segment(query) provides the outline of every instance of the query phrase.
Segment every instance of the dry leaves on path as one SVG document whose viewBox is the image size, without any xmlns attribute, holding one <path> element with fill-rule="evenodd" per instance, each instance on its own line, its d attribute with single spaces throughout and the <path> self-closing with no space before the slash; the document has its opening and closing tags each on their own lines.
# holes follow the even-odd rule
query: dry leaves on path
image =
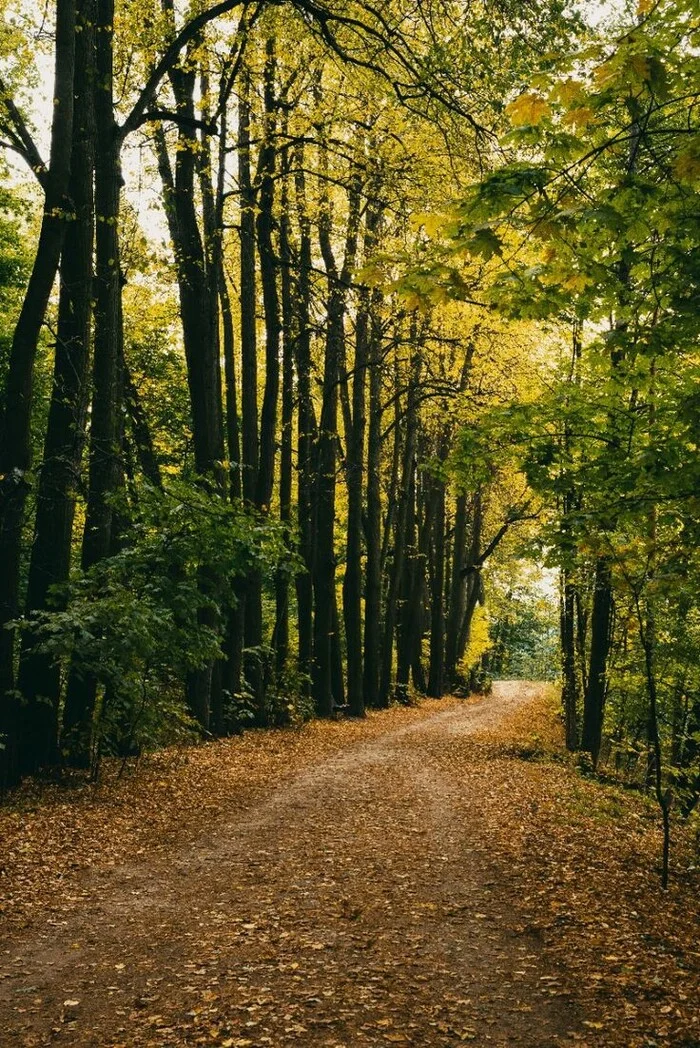
<svg viewBox="0 0 700 1048">
<path fill-rule="evenodd" d="M 583 778 L 562 750 L 553 705 L 539 686 L 499 685 L 492 699 L 435 702 L 373 714 L 364 722 L 313 723 L 296 732 L 261 732 L 195 749 L 156 754 L 126 778 L 115 780 L 115 767 L 101 785 L 74 789 L 26 787 L 0 815 L 0 833 L 10 842 L 3 859 L 5 951 L 0 961 L 0 1045 L 112 1045 L 325 1046 L 482 1044 L 697 1048 L 699 1042 L 696 926 L 698 906 L 689 872 L 661 894 L 655 872 L 659 842 L 655 814 L 643 800 Z"/>
</svg>

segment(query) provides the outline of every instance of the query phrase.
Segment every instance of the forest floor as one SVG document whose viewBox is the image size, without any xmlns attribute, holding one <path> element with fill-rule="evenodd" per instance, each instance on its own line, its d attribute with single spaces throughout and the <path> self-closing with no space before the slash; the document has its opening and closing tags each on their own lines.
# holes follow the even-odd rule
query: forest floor
<svg viewBox="0 0 700 1048">
<path fill-rule="evenodd" d="M 562 751 L 551 691 L 539 685 L 503 683 L 485 700 L 430 702 L 373 714 L 362 722 L 311 723 L 298 730 L 259 732 L 197 748 L 156 753 L 118 780 L 114 766 L 101 784 L 74 788 L 29 784 L 0 812 L 2 925 L 0 949 L 0 1046 L 10 1048 L 38 1045 L 157 1046 L 384 1048 L 393 1045 L 574 1046 L 700 1046 L 698 882 L 689 839 L 676 846 L 670 891 L 658 889 L 659 829 L 653 807 L 633 793 L 586 779 Z"/>
</svg>

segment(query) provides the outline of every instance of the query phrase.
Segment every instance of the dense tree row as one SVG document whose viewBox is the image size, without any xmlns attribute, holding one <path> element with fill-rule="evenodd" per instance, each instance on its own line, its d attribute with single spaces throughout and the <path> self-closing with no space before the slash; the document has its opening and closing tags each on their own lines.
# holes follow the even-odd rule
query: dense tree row
<svg viewBox="0 0 700 1048">
<path fill-rule="evenodd" d="M 0 544 L 2 556 L 0 674 L 5 781 L 61 760 L 94 767 L 104 745 L 123 752 L 193 721 L 205 732 L 219 733 L 288 716 L 291 703 L 325 716 L 345 705 L 353 715 L 408 695 L 409 685 L 438 696 L 455 684 L 483 587 L 481 568 L 524 509 L 487 476 L 473 489 L 450 486 L 448 460 L 466 398 L 476 396 L 494 326 L 460 308 L 421 308 L 420 295 L 396 287 L 398 272 L 419 263 L 427 238 L 415 216 L 443 205 L 471 172 L 499 106 L 489 64 L 501 51 L 516 75 L 562 26 L 536 3 L 517 18 L 507 6 L 469 13 L 446 5 L 418 8 L 224 3 L 183 14 L 168 0 L 147 10 L 104 0 L 58 0 L 55 12 L 55 85 L 49 157 L 43 161 L 23 105 L 26 71 L 15 50 L 6 52 L 0 121 L 5 144 L 28 163 L 45 197 L 37 248 L 4 372 Z M 137 155 L 143 177 L 155 182 L 161 202 L 153 221 L 139 224 L 139 196 L 129 184 Z M 484 37 L 470 92 L 460 88 L 468 32 Z M 54 354 L 48 404 L 33 389 Z M 455 34 L 454 55 L 443 54 L 441 32 Z M 512 37 L 529 23 L 533 42 Z"/>
<path fill-rule="evenodd" d="M 482 251 L 495 260 L 491 296 L 508 315 L 566 319 L 571 331 L 549 389 L 534 401 L 483 419 L 469 446 L 516 446 L 531 489 L 550 509 L 540 540 L 561 573 L 561 643 L 567 744 L 590 753 L 594 767 L 604 759 L 655 791 L 666 829 L 664 879 L 667 875 L 669 822 L 672 806 L 687 815 L 696 805 L 700 791 L 697 564 L 699 403 L 697 350 L 700 288 L 698 208 L 699 156 L 697 30 L 689 4 L 642 4 L 634 21 L 620 28 L 615 40 L 597 40 L 510 102 L 512 160 L 474 188 L 462 205 L 455 243 L 480 241 Z"/>
</svg>

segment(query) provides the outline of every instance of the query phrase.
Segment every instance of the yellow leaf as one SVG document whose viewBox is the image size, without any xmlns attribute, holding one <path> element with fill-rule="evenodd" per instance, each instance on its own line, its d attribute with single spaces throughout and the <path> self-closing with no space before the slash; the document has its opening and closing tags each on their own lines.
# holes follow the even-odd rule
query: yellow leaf
<svg viewBox="0 0 700 1048">
<path fill-rule="evenodd" d="M 556 100 L 567 106 L 580 100 L 585 95 L 585 85 L 580 81 L 573 78 L 567 78 L 566 80 L 555 85 L 551 92 L 551 97 Z"/>
<path fill-rule="evenodd" d="M 429 213 L 416 213 L 411 216 L 410 222 L 413 229 L 417 230 L 423 227 L 428 235 L 432 237 L 438 233 L 444 224 L 444 218 L 440 215 Z"/>
<path fill-rule="evenodd" d="M 594 118 L 594 112 L 590 107 L 584 106 L 572 110 L 566 113 L 561 122 L 568 126 L 581 127 L 585 127 L 589 125 Z"/>
<path fill-rule="evenodd" d="M 603 87 L 610 83 L 614 79 L 618 72 L 616 63 L 612 59 L 597 66 L 593 72 L 594 79 L 599 87 Z"/>
<path fill-rule="evenodd" d="M 700 135 L 692 139 L 690 143 L 675 159 L 673 165 L 674 174 L 681 182 L 693 182 L 700 177 Z"/>
<path fill-rule="evenodd" d="M 589 278 L 585 274 L 577 273 L 573 273 L 563 282 L 563 289 L 575 292 L 584 291 L 590 282 Z"/>
<path fill-rule="evenodd" d="M 506 113 L 512 125 L 516 127 L 521 126 L 537 126 L 550 112 L 549 103 L 540 95 L 534 92 L 526 92 L 506 106 Z"/>
<path fill-rule="evenodd" d="M 645 56 L 636 54 L 631 56 L 629 65 L 638 79 L 644 82 L 650 79 L 650 67 L 648 59 Z"/>
</svg>

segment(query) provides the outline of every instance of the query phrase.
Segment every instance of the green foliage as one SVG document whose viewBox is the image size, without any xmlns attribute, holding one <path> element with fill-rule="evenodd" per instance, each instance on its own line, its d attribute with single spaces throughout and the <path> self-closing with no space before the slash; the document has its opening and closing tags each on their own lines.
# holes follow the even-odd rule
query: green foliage
<svg viewBox="0 0 700 1048">
<path fill-rule="evenodd" d="M 291 571 L 294 565 L 277 524 L 197 487 L 178 482 L 162 493 L 145 489 L 141 494 L 140 517 L 123 549 L 71 582 L 67 610 L 43 612 L 32 619 L 42 649 L 79 674 L 96 678 L 103 696 L 97 713 L 100 749 L 109 753 L 158 745 L 194 732 L 195 727 L 186 710 L 179 686 L 187 675 L 221 657 L 220 640 L 221 607 L 235 602 L 233 583 L 253 570 L 274 573 L 284 561 Z M 236 727 L 247 721 L 245 697 L 237 697 L 231 715 Z"/>
<path fill-rule="evenodd" d="M 611 568 L 615 607 L 607 681 L 606 727 L 613 761 L 635 778 L 654 783 L 654 740 L 658 732 L 666 784 L 672 787 L 685 811 L 696 803 L 700 768 L 696 735 L 700 714 L 697 631 L 699 462 L 698 339 L 700 294 L 700 164 L 698 160 L 698 57 L 690 2 L 648 5 L 638 23 L 625 26 L 611 47 L 608 38 L 593 39 L 574 61 L 566 59 L 543 71 L 505 107 L 512 130 L 502 142 L 507 162 L 469 189 L 449 229 L 455 254 L 484 267 L 486 301 L 511 318 L 547 318 L 573 328 L 573 343 L 562 348 L 560 364 L 539 396 L 530 402 L 492 407 L 464 429 L 456 457 L 464 475 L 477 484 L 502 456 L 521 470 L 534 494 L 551 508 L 537 539 L 546 562 L 565 570 L 578 595 L 578 679 L 585 680 L 594 570 L 602 557 Z M 517 648 L 536 632 L 533 616 L 523 607 L 515 617 L 502 613 L 499 627 Z M 657 694 L 650 728 L 651 694 Z"/>
<path fill-rule="evenodd" d="M 496 679 L 554 680 L 558 678 L 560 661 L 558 647 L 558 609 L 551 574 L 538 572 L 527 561 L 511 559 L 508 563 L 492 571 L 490 580 L 489 623 L 490 644 L 489 668 Z"/>
<path fill-rule="evenodd" d="M 14 327 L 21 303 L 21 295 L 29 272 L 30 260 L 22 234 L 22 222 L 23 207 L 14 193 L 0 188 L 0 389 L 4 388 L 4 379 Z"/>
</svg>

